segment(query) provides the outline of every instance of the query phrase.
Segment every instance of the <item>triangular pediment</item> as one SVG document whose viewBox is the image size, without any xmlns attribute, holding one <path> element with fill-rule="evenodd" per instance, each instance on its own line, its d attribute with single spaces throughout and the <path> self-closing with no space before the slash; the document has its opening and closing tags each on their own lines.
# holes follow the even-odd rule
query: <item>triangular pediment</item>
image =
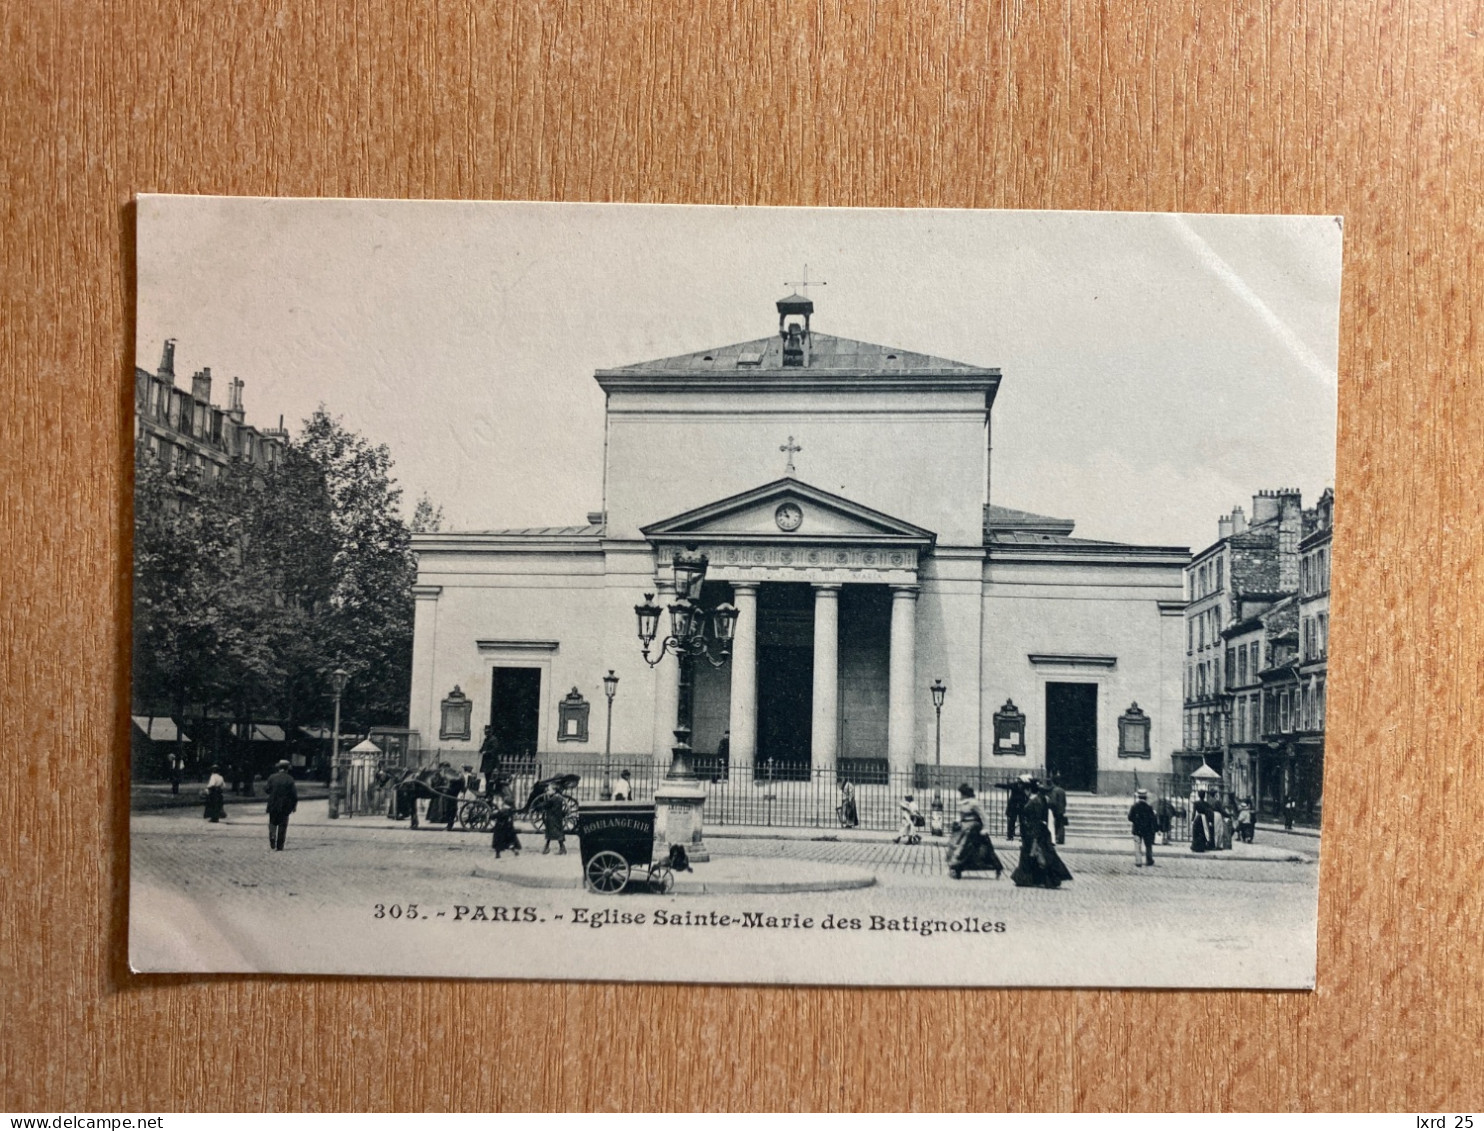
<svg viewBox="0 0 1484 1131">
<path fill-rule="evenodd" d="M 691 540 L 746 543 L 796 541 L 803 544 L 873 544 L 926 547 L 933 545 L 936 535 L 928 530 L 790 477 L 784 478 L 643 527 L 641 532 L 654 542 L 680 542 Z"/>
</svg>

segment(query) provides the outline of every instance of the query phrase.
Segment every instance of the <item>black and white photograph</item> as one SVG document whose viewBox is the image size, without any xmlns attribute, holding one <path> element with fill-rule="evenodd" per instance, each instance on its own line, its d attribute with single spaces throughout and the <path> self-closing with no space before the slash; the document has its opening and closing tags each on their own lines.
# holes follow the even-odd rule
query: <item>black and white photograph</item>
<svg viewBox="0 0 1484 1131">
<path fill-rule="evenodd" d="M 1312 989 L 1324 781 L 1342 220 L 1337 217 L 140 196 L 137 200 L 129 948 L 133 970 L 724 983 Z"/>
</svg>

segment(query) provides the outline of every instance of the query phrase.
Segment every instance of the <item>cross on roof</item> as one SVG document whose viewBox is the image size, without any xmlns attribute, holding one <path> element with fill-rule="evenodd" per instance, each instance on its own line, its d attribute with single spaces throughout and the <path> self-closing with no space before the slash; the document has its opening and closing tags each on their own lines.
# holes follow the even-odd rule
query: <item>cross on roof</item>
<svg viewBox="0 0 1484 1131">
<path fill-rule="evenodd" d="M 790 435 L 786 444 L 779 447 L 779 451 L 787 454 L 787 461 L 785 471 L 785 476 L 790 476 L 794 475 L 796 471 L 793 459 L 793 454 L 803 450 L 802 445 L 797 445 L 794 441 L 794 437 Z"/>
<path fill-rule="evenodd" d="M 799 288 L 803 288 L 807 298 L 807 289 L 811 286 L 822 286 L 827 285 L 827 281 L 810 281 L 808 277 L 808 267 L 805 263 L 802 281 L 795 282 L 785 281 L 783 285 L 786 287 Z"/>
</svg>

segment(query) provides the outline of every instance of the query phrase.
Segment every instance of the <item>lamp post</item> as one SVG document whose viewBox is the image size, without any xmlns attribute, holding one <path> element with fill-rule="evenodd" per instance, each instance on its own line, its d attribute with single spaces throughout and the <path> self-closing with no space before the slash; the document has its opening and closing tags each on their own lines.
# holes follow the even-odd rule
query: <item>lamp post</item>
<svg viewBox="0 0 1484 1131">
<path fill-rule="evenodd" d="M 341 768 L 339 754 L 341 700 L 344 688 L 348 680 L 348 673 L 342 668 L 337 667 L 330 675 L 334 699 L 334 707 L 332 741 L 332 773 L 328 804 L 328 815 L 330 819 L 338 819 L 345 788 Z"/>
<path fill-rule="evenodd" d="M 604 691 L 607 703 L 607 714 L 604 762 L 604 778 L 600 796 L 603 801 L 611 800 L 612 796 L 610 759 L 611 755 L 612 714 L 614 698 L 619 679 L 611 668 L 603 679 Z"/>
<path fill-rule="evenodd" d="M 710 859 L 702 841 L 701 812 L 706 795 L 694 786 L 695 776 L 691 762 L 692 707 L 694 662 L 703 658 L 714 667 L 722 667 L 729 658 L 739 610 L 726 601 L 710 610 L 699 603 L 709 561 L 692 546 L 675 554 L 672 563 L 676 600 L 666 608 L 670 618 L 670 634 L 658 640 L 661 609 L 654 601 L 654 593 L 645 593 L 643 603 L 635 606 L 642 656 L 651 669 L 659 664 L 667 651 L 675 656 L 679 667 L 677 717 L 671 763 L 661 787 L 656 790 L 656 853 L 677 844 L 684 846 L 692 861 Z"/>
<path fill-rule="evenodd" d="M 940 811 L 943 809 L 941 790 L 941 714 L 947 688 L 940 678 L 936 678 L 929 689 L 935 709 L 936 722 L 935 739 L 935 791 L 933 808 Z"/>
<path fill-rule="evenodd" d="M 635 607 L 643 658 L 650 667 L 658 666 L 667 651 L 676 656 L 680 669 L 680 689 L 672 762 L 666 780 L 690 780 L 695 777 L 689 760 L 692 752 L 689 742 L 692 728 L 693 662 L 702 657 L 715 667 L 722 667 L 729 658 L 739 610 L 726 601 L 713 609 L 705 609 L 698 601 L 709 562 L 705 554 L 697 554 L 692 547 L 675 555 L 673 566 L 676 600 L 667 607 L 671 633 L 657 642 L 661 609 L 654 601 L 654 593 L 646 593 L 644 603 Z M 657 647 L 657 653 L 651 657 L 651 647 Z"/>
</svg>

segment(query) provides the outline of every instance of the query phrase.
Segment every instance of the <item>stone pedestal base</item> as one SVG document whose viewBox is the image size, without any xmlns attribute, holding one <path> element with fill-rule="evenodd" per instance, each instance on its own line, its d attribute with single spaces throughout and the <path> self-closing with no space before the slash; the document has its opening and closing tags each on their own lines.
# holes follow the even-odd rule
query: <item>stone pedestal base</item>
<svg viewBox="0 0 1484 1131">
<path fill-rule="evenodd" d="M 678 844 L 684 847 L 691 863 L 703 863 L 710 860 L 709 851 L 703 841 L 702 824 L 702 811 L 705 800 L 704 791 L 690 784 L 679 781 L 662 781 L 655 791 L 656 816 L 655 820 L 654 859 L 658 861 L 667 859 L 672 845 Z"/>
</svg>

